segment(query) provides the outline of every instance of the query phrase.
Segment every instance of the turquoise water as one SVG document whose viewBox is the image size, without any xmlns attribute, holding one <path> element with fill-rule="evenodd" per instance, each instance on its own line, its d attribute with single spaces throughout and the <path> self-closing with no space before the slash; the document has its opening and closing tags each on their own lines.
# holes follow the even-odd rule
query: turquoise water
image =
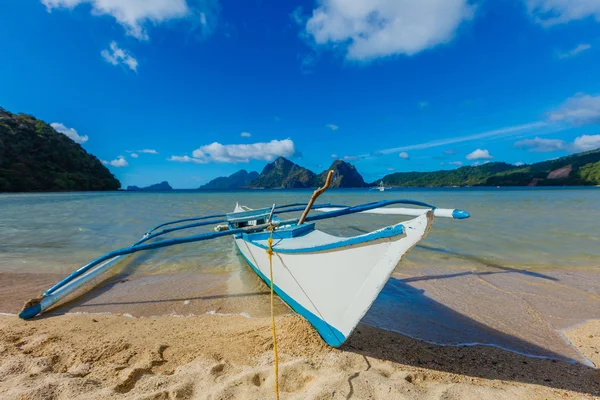
<svg viewBox="0 0 600 400">
<path fill-rule="evenodd" d="M 451 188 L 398 190 L 380 193 L 363 190 L 329 190 L 318 201 L 352 205 L 385 199 L 411 198 L 446 208 L 460 208 L 471 212 L 472 218 L 460 221 L 437 218 L 429 236 L 402 261 L 364 322 L 432 342 L 451 345 L 481 343 L 499 346 L 523 353 L 582 361 L 582 357 L 562 337 L 560 330 L 592 318 L 600 318 L 600 188 L 508 189 Z M 151 227 L 170 220 L 231 211 L 237 201 L 252 208 L 307 201 L 312 190 L 258 190 L 233 192 L 176 191 L 169 193 L 126 193 L 0 194 L 0 312 L 14 313 L 25 299 L 46 288 L 59 278 L 104 253 L 134 243 Z M 220 313 L 243 313 L 249 316 L 268 315 L 268 301 L 265 288 L 240 258 L 229 237 L 215 241 L 171 247 L 129 257 L 92 292 L 59 308 L 55 312 L 112 312 L 136 315 Z M 351 236 L 393 223 L 397 219 L 383 216 L 354 215 L 318 223 L 319 229 L 342 236 Z M 278 304 L 278 313 L 289 312 L 283 304 Z"/>
</svg>

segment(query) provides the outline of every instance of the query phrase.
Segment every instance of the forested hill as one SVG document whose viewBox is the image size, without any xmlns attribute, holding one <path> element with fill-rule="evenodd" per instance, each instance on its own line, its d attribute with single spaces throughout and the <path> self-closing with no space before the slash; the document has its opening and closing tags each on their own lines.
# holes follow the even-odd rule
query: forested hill
<svg viewBox="0 0 600 400">
<path fill-rule="evenodd" d="M 249 173 L 243 169 L 229 176 L 225 177 L 219 177 L 212 180 L 198 189 L 203 190 L 227 190 L 244 188 L 250 184 L 258 178 L 259 174 L 255 171 Z"/>
<path fill-rule="evenodd" d="M 431 172 L 404 172 L 387 175 L 383 179 L 384 185 L 404 187 L 424 186 L 428 187 L 445 186 L 550 186 L 573 185 L 600 185 L 600 149 L 596 149 L 530 165 L 517 166 L 501 162 L 493 162 L 477 166 L 467 166 L 452 170 L 443 170 Z"/>
<path fill-rule="evenodd" d="M 106 167 L 94 156 L 86 152 L 81 146 L 65 135 L 57 132 L 48 124 L 29 115 L 23 114 L 13 114 L 0 107 L 0 192 L 57 191 L 92 191 L 115 190 L 120 189 L 120 183 Z"/>
</svg>

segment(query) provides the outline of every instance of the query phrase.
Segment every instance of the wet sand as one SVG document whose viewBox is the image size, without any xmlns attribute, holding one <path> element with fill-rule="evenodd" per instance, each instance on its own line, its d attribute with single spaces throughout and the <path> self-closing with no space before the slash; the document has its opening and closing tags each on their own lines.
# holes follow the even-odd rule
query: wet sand
<svg viewBox="0 0 600 400">
<path fill-rule="evenodd" d="M 135 318 L 111 315 L 80 315 L 46 316 L 26 323 L 13 316 L 0 316 L 0 399 L 273 399 L 274 376 L 270 319 L 211 315 L 184 318 L 170 316 Z M 580 364 L 530 358 L 490 347 L 443 347 L 431 345 L 391 332 L 362 325 L 341 349 L 326 347 L 308 323 L 298 316 L 286 315 L 276 319 L 280 357 L 280 391 L 282 399 L 586 399 L 600 397 L 600 371 Z M 590 359 L 597 358 L 600 347 L 600 323 L 591 321 L 565 333 Z"/>
<path fill-rule="evenodd" d="M 365 324 L 397 333 L 432 344 L 450 346 L 488 345 L 526 355 L 581 363 L 590 366 L 595 364 L 565 337 L 564 330 L 588 320 L 600 319 L 600 293 L 592 283 L 599 280 L 595 269 L 564 270 L 554 269 L 522 270 L 506 267 L 462 265 L 442 268 L 425 266 L 407 261 L 401 263 L 363 320 Z M 208 314 L 241 315 L 250 318 L 261 318 L 269 315 L 270 305 L 268 287 L 247 267 L 239 263 L 237 270 L 220 273 L 201 273 L 195 272 L 143 274 L 125 268 L 96 282 L 91 290 L 81 292 L 47 311 L 45 315 L 61 315 L 67 313 L 83 313 L 129 315 L 136 317 L 163 316 L 196 316 Z M 0 273 L 0 313 L 17 313 L 24 301 L 37 296 L 63 276 L 55 274 Z M 275 314 L 279 316 L 293 313 L 280 299 L 275 299 Z"/>
</svg>

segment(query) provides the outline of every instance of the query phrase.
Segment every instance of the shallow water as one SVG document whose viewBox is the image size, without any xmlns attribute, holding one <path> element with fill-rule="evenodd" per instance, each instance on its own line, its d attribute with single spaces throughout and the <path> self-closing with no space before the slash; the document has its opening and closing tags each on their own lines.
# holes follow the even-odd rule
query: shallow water
<svg viewBox="0 0 600 400">
<path fill-rule="evenodd" d="M 413 189 L 380 193 L 363 190 L 329 190 L 318 201 L 352 205 L 384 199 L 411 198 L 446 208 L 463 208 L 472 214 L 471 219 L 462 221 L 437 219 L 429 236 L 402 261 L 363 322 L 435 343 L 451 345 L 484 343 L 531 355 L 586 361 L 562 336 L 560 330 L 590 319 L 600 318 L 600 188 L 562 188 L 484 189 L 455 188 L 451 189 Z M 231 211 L 237 200 L 251 208 L 306 201 L 312 192 L 307 190 L 234 192 L 106 193 L 27 194 L 0 195 L 0 312 L 16 312 L 22 302 L 48 287 L 61 277 L 100 255 L 135 242 L 151 227 L 170 220 Z M 221 313 L 263 316 L 269 314 L 269 300 L 266 288 L 239 256 L 229 237 L 209 242 L 183 245 L 136 254 L 125 259 L 113 274 L 98 281 L 96 289 L 58 308 L 53 312 L 108 312 L 138 315 Z M 343 236 L 354 235 L 390 224 L 390 217 L 355 215 L 317 223 L 320 229 Z M 289 312 L 285 305 L 278 301 L 277 313 Z"/>
</svg>

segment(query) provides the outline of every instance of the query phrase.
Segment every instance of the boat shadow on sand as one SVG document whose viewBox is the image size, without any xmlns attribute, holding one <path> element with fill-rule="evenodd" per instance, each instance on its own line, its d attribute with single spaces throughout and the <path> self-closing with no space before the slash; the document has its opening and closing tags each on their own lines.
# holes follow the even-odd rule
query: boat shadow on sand
<svg viewBox="0 0 600 400">
<path fill-rule="evenodd" d="M 426 379 L 427 372 L 443 372 L 477 378 L 482 378 L 508 382 L 512 381 L 544 386 L 561 390 L 568 390 L 600 397 L 600 370 L 581 364 L 529 342 L 482 324 L 426 296 L 422 290 L 413 287 L 408 283 L 425 280 L 452 278 L 455 274 L 416 277 L 404 279 L 391 278 L 368 313 L 348 340 L 340 349 L 365 356 L 423 369 L 425 375 L 415 378 L 418 374 L 411 374 L 405 379 Z M 69 312 L 78 307 L 86 307 L 86 303 L 133 274 L 145 260 L 144 256 L 128 263 L 115 275 L 103 281 L 92 291 L 55 309 L 50 314 Z M 410 336 L 422 337 L 417 329 L 403 329 L 407 327 L 419 327 L 425 331 L 434 332 L 441 330 L 451 331 L 464 342 L 472 342 L 466 345 L 443 346 L 416 339 Z M 261 288 L 241 293 L 198 296 L 197 300 L 208 300 L 216 298 L 264 298 L 268 293 L 258 277 L 252 273 L 248 266 L 243 263 L 242 270 L 248 272 L 244 277 L 256 281 L 252 286 Z M 530 271 L 495 265 L 476 257 L 458 254 L 448 254 L 481 262 L 500 271 L 468 272 L 474 274 L 494 274 L 517 273 L 541 279 L 556 280 L 556 278 Z M 186 297 L 151 300 L 144 301 L 156 303 L 178 302 L 196 299 Z M 357 372 L 348 381 L 352 388 L 352 380 L 359 377 L 361 372 Z M 473 342 L 492 344 L 472 346 Z M 535 357 L 522 355 L 515 352 L 527 353 Z M 400 329 L 407 334 L 393 332 Z M 426 250 L 438 251 L 426 246 Z M 509 347 L 512 351 L 503 350 Z"/>
<path fill-rule="evenodd" d="M 351 336 L 340 349 L 365 356 L 429 370 L 502 381 L 514 381 L 600 396 L 600 370 L 590 367 L 527 341 L 484 325 L 424 295 L 424 292 L 399 279 L 391 278 L 370 310 Z M 438 338 L 448 333 L 460 339 L 451 345 L 442 345 L 413 338 Z M 403 333 L 393 332 L 401 329 Z"/>
</svg>

